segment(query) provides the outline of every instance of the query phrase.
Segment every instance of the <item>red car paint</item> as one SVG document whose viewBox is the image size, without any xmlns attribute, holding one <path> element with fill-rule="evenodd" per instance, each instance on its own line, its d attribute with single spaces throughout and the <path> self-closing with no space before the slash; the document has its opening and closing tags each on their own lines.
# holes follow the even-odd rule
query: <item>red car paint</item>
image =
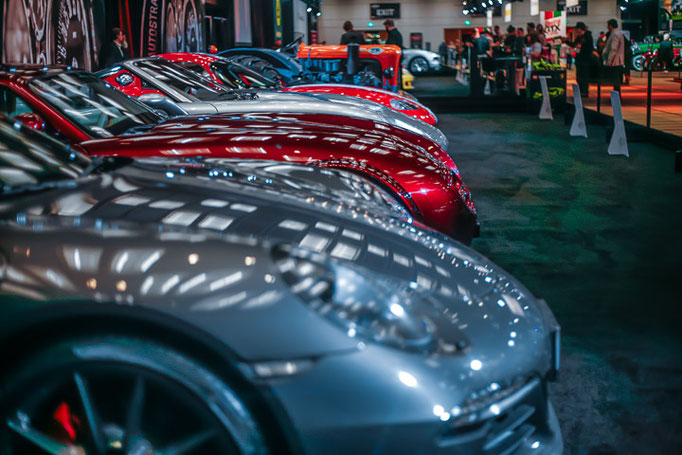
<svg viewBox="0 0 682 455">
<path fill-rule="evenodd" d="M 372 121 L 353 117 L 345 116 L 341 115 L 335 116 L 324 114 L 315 114 L 314 121 L 318 123 L 329 123 L 333 125 L 343 125 L 368 129 L 373 129 L 386 127 L 390 129 L 390 133 L 404 140 L 420 146 L 455 172 L 459 172 L 457 167 L 449 154 L 436 143 L 418 134 L 403 129 L 390 127 L 389 125 L 381 125 Z M 120 71 L 114 72 L 102 79 L 113 87 L 132 97 L 138 97 L 144 94 L 155 93 L 161 93 L 157 90 L 149 87 L 144 87 L 140 78 L 125 68 L 121 67 Z M 203 54 L 187 54 L 200 56 L 198 61 L 210 64 L 212 56 Z M 133 79 L 131 83 L 124 84 L 119 83 L 119 78 L 124 75 Z M 287 117 L 294 117 L 299 118 L 297 114 L 287 113 Z M 310 115 L 306 114 L 302 114 L 304 119 L 311 119 Z"/>
<path fill-rule="evenodd" d="M 398 100 L 416 107 L 416 109 L 402 110 L 398 111 L 419 119 L 434 126 L 437 122 L 437 118 L 429 109 L 412 99 L 387 90 L 368 87 L 339 84 L 307 84 L 281 88 L 282 91 L 310 93 L 330 93 L 355 97 L 373 101 L 392 109 L 391 100 Z M 221 83 L 220 79 L 214 73 L 210 63 L 224 58 L 213 55 L 194 53 L 178 52 L 159 54 L 155 56 L 179 63 L 191 63 L 199 65 L 204 70 L 203 75 L 207 75 L 215 81 Z M 247 85 L 249 81 L 244 81 Z"/>
<path fill-rule="evenodd" d="M 14 91 L 37 114 L 45 120 L 48 129 L 91 155 L 116 155 L 136 157 L 158 156 L 269 159 L 353 170 L 373 179 L 389 189 L 402 200 L 416 220 L 467 243 L 477 234 L 476 214 L 468 191 L 458 173 L 454 172 L 420 146 L 377 129 L 368 121 L 366 127 L 316 123 L 317 115 L 304 114 L 280 116 L 276 113 L 253 116 L 246 115 L 186 117 L 170 119 L 139 134 L 98 139 L 91 136 L 30 90 L 28 83 L 33 77 L 44 75 L 42 67 L 26 66 L 12 72 L 0 71 L 0 87 Z"/>
</svg>

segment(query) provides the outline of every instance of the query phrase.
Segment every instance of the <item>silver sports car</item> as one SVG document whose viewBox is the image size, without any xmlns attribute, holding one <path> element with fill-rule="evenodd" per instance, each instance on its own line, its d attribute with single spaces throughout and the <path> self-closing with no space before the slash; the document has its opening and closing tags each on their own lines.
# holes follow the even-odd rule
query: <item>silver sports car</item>
<svg viewBox="0 0 682 455">
<path fill-rule="evenodd" d="M 134 162 L 128 159 L 91 160 L 55 144 L 32 141 L 0 122 L 0 191 L 0 342 L 5 349 L 2 372 L 0 446 L 5 454 L 201 454 L 336 453 L 523 454 L 561 454 L 562 440 L 546 386 L 558 369 L 559 329 L 549 308 L 508 274 L 474 251 L 439 234 L 415 227 L 381 190 L 348 173 L 268 163 L 162 160 Z"/>
<path fill-rule="evenodd" d="M 420 49 L 409 49 L 407 48 L 403 50 L 403 62 L 410 72 L 416 75 L 424 74 L 430 71 L 439 71 L 442 67 L 442 60 L 440 55 L 436 52 Z"/>
</svg>

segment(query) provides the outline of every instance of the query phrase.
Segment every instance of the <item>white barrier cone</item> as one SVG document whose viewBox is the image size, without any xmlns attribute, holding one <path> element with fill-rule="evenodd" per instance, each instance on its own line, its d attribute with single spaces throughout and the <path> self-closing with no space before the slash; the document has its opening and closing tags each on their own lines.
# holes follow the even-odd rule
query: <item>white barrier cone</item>
<svg viewBox="0 0 682 455">
<path fill-rule="evenodd" d="M 553 118 L 551 106 L 549 92 L 548 93 L 547 79 L 551 76 L 539 76 L 543 98 L 542 105 L 539 114 L 539 119 L 544 119 L 553 120 Z"/>
<path fill-rule="evenodd" d="M 578 84 L 573 84 L 573 89 L 575 112 L 572 123 L 570 131 L 570 136 L 581 136 L 588 137 L 587 133 L 582 101 Z"/>
<path fill-rule="evenodd" d="M 621 104 L 620 93 L 616 91 L 611 91 L 611 103 L 613 112 L 614 128 L 609 144 L 608 149 L 608 155 L 623 155 L 629 157 L 623 117 Z"/>
</svg>

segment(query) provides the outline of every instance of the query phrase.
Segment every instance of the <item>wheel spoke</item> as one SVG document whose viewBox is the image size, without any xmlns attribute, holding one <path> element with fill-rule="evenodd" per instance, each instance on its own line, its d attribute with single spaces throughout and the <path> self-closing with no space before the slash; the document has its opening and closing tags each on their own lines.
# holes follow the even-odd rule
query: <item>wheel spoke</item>
<svg viewBox="0 0 682 455">
<path fill-rule="evenodd" d="M 164 455 L 183 455 L 188 453 L 195 449 L 209 439 L 215 436 L 216 432 L 213 430 L 209 430 L 191 435 L 180 441 L 166 448 L 159 451 L 159 454 Z"/>
<path fill-rule="evenodd" d="M 27 420 L 21 418 L 19 412 L 15 417 L 8 419 L 6 423 L 10 429 L 42 450 L 47 454 L 56 455 L 86 455 L 82 447 L 62 443 L 55 440 L 51 437 L 33 428 Z"/>
<path fill-rule="evenodd" d="M 134 448 L 136 439 L 138 439 L 141 435 L 141 424 L 142 414 L 145 396 L 145 386 L 144 381 L 141 376 L 137 376 L 135 380 L 133 391 L 128 408 L 124 440 L 124 453 L 130 453 Z"/>
<path fill-rule="evenodd" d="M 105 454 L 106 449 L 100 424 L 99 417 L 95 409 L 93 400 L 86 382 L 79 373 L 75 373 L 74 378 L 85 412 L 88 425 L 91 431 L 92 438 L 97 454 L 101 455 Z"/>
</svg>

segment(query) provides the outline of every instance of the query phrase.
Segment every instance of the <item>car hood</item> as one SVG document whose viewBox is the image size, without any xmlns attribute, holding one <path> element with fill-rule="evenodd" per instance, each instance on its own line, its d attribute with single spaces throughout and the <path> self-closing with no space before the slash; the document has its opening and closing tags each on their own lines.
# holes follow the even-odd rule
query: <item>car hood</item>
<svg viewBox="0 0 682 455">
<path fill-rule="evenodd" d="M 138 157 L 152 156 L 233 158 L 268 159 L 341 168 L 364 168 L 393 182 L 397 176 L 401 180 L 395 191 L 412 194 L 432 185 L 453 184 L 452 171 L 442 161 L 436 152 L 441 152 L 434 144 L 428 149 L 407 139 L 411 136 L 407 132 L 402 137 L 386 126 L 366 119 L 349 119 L 342 116 L 324 115 L 265 113 L 248 115 L 185 117 L 173 118 L 139 134 L 87 141 L 80 144 L 91 155 L 117 154 Z"/>
<path fill-rule="evenodd" d="M 248 100 L 217 100 L 208 102 L 188 103 L 179 103 L 183 110 L 193 115 L 218 113 L 222 114 L 241 113 L 276 112 L 281 114 L 292 113 L 303 113 L 341 115 L 386 123 L 394 127 L 402 129 L 426 138 L 436 143 L 446 152 L 448 145 L 447 138 L 440 130 L 418 119 L 371 101 L 355 97 L 333 94 L 280 92 L 274 91 L 258 91 L 256 98 Z"/>
<path fill-rule="evenodd" d="M 1 205 L 0 274 L 1 291 L 58 306 L 74 300 L 100 308 L 108 302 L 113 313 L 120 307 L 140 307 L 179 319 L 224 343 L 240 358 L 248 361 L 309 357 L 357 349 L 360 340 L 310 308 L 273 259 L 272 247 L 282 245 L 294 252 L 305 252 L 315 263 L 338 264 L 362 277 L 357 290 L 371 293 L 378 282 L 405 297 L 428 314 L 446 343 L 456 339 L 462 343 L 447 355 L 471 352 L 502 368 L 523 369 L 547 364 L 548 329 L 543 307 L 522 285 L 476 252 L 435 233 L 422 230 L 400 220 L 384 217 L 337 202 L 333 207 L 292 200 L 266 191 L 255 191 L 208 170 L 199 178 L 180 173 L 169 178 L 165 165 L 142 163 L 92 177 L 45 192 L 18 196 Z M 513 337 L 519 362 L 507 362 L 510 352 L 505 348 Z"/>
</svg>

